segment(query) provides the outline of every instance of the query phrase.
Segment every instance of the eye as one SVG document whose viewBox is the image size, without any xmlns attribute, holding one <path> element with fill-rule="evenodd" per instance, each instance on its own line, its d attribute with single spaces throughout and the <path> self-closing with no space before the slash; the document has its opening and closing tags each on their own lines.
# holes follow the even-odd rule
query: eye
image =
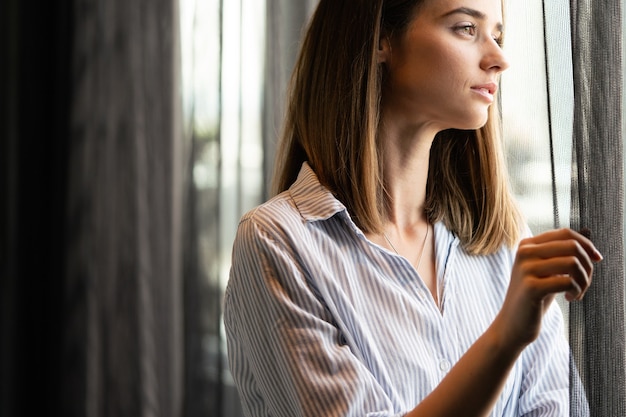
<svg viewBox="0 0 626 417">
<path fill-rule="evenodd" d="M 504 40 L 502 35 L 498 36 L 494 36 L 493 38 L 496 43 L 499 47 L 503 47 Z"/>
<path fill-rule="evenodd" d="M 471 23 L 465 23 L 457 26 L 453 29 L 459 34 L 472 37 L 475 36 L 477 28 L 475 24 Z"/>
</svg>

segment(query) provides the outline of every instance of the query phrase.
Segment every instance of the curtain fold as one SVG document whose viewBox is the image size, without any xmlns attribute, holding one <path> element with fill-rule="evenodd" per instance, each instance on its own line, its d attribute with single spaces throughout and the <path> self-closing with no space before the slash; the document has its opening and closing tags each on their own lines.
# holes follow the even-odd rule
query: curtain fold
<svg viewBox="0 0 626 417">
<path fill-rule="evenodd" d="M 624 306 L 623 181 L 622 98 L 621 3 L 617 0 L 602 2 L 587 0 L 571 0 L 571 23 L 575 102 L 574 121 L 571 224 L 575 228 L 587 227 L 591 230 L 592 238 L 606 259 L 596 266 L 593 284 L 582 302 L 572 304 L 570 310 L 570 338 L 574 361 L 573 373 L 578 369 L 585 389 L 592 416 L 626 416 Z M 579 415 L 580 394 L 572 392 L 572 415 Z"/>
<path fill-rule="evenodd" d="M 180 414 L 182 387 L 182 334 L 180 254 L 180 223 L 182 200 L 180 192 L 178 77 L 178 43 L 177 4 L 176 0 L 75 0 L 73 12 L 75 30 L 73 48 L 73 75 L 68 175 L 67 232 L 63 362 L 65 370 L 64 416 L 176 416 Z"/>
<path fill-rule="evenodd" d="M 318 0 L 300 0 L 296 2 L 289 0 L 267 0 L 267 10 L 266 14 L 267 26 L 265 62 L 265 85 L 263 115 L 263 132 L 264 136 L 263 145 L 263 163 L 265 177 L 263 195 L 269 197 L 269 184 L 272 176 L 276 143 L 280 134 L 285 110 L 289 81 L 308 19 L 317 5 Z"/>
<path fill-rule="evenodd" d="M 268 197 L 275 147 L 281 128 L 288 82 L 299 46 L 303 26 L 318 0 L 228 0 L 190 0 L 182 2 L 183 32 L 188 44 L 183 44 L 183 64 L 188 73 L 189 88 L 184 90 L 186 137 L 188 152 L 184 229 L 185 373 L 184 416 L 243 417 L 241 406 L 226 360 L 226 342 L 223 338 L 221 301 L 230 265 L 229 258 L 238 221 L 242 214 Z M 251 21 L 256 7 L 263 11 L 265 22 L 257 27 Z M 261 83 L 261 103 L 256 103 L 251 79 Z M 263 157 L 261 169 L 257 171 L 255 158 Z M 253 59 L 258 50 L 262 52 L 258 63 Z M 208 50 L 197 48 L 195 44 L 209 46 Z M 264 44 L 258 46 L 256 41 L 264 38 Z"/>
<path fill-rule="evenodd" d="M 73 29 L 69 18 L 70 0 L 42 1 L 3 0 L 0 4 L 0 121 L 0 416 L 59 415 L 60 382 L 65 371 L 60 363 L 63 280 L 65 191 L 67 148 L 69 129 L 68 121 L 70 41 Z"/>
</svg>

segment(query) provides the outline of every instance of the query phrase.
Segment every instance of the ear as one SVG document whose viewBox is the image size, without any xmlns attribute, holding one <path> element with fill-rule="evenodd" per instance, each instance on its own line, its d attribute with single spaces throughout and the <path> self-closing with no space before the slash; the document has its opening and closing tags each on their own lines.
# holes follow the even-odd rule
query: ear
<svg viewBox="0 0 626 417">
<path fill-rule="evenodd" d="M 389 61 L 391 54 L 391 46 L 390 41 L 388 36 L 384 35 L 380 37 L 377 53 L 377 60 L 378 64 L 385 63 Z"/>
</svg>

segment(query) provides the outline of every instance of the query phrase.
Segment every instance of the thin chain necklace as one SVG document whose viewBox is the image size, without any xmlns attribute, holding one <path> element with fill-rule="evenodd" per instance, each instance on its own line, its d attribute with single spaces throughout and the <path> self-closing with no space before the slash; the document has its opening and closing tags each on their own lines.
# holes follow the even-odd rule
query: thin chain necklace
<svg viewBox="0 0 626 417">
<path fill-rule="evenodd" d="M 429 233 L 430 228 L 430 224 L 427 224 L 427 231 L 426 231 L 422 246 L 418 260 L 417 266 L 415 267 L 416 271 L 419 270 L 426 243 Z M 400 255 L 398 251 L 392 243 L 386 234 L 386 233 L 383 232 L 383 236 L 387 242 L 395 252 L 396 254 Z"/>
</svg>

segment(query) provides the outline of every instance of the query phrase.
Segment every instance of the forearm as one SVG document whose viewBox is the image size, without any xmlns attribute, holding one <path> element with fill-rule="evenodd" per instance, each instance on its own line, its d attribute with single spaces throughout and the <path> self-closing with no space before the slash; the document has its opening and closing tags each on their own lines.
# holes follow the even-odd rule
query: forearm
<svg viewBox="0 0 626 417">
<path fill-rule="evenodd" d="M 522 349 L 512 349 L 504 345 L 495 322 L 470 348 L 462 357 L 441 382 L 416 408 L 406 415 L 407 417 L 432 416 L 487 416 L 493 407 L 517 358 Z"/>
</svg>

